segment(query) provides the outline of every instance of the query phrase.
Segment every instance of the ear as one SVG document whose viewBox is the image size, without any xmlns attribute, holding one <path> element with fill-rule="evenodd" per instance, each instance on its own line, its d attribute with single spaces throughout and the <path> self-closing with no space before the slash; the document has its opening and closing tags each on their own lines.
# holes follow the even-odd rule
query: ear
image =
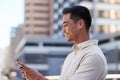
<svg viewBox="0 0 120 80">
<path fill-rule="evenodd" d="M 84 22 L 83 19 L 80 19 L 80 21 L 79 19 L 77 23 L 78 29 L 82 29 L 83 27 Z"/>
</svg>

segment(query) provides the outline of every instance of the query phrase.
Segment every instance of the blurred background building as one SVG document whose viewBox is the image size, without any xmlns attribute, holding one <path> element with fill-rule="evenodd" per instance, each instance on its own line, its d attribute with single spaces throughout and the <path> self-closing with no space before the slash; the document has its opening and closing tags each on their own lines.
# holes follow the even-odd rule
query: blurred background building
<svg viewBox="0 0 120 80">
<path fill-rule="evenodd" d="M 52 6 L 53 2 L 52 4 L 52 0 L 35 0 L 33 1 L 29 0 L 25 0 L 25 7 L 24 11 L 25 9 L 25 13 L 24 20 L 25 20 L 24 27 L 24 36 L 27 37 L 48 37 L 52 35 L 52 25 L 53 19 L 51 17 L 53 13 Z"/>
<path fill-rule="evenodd" d="M 92 16 L 93 21 L 91 26 L 90 34 L 91 38 L 95 38 L 99 40 L 100 40 L 99 45 L 103 51 L 107 59 L 108 63 L 108 67 L 109 73 L 120 73 L 120 63 L 119 65 L 120 59 L 119 57 L 120 43 L 120 0 L 25 0 L 23 4 L 24 4 L 24 23 L 15 28 L 13 27 L 11 30 L 11 34 L 10 38 L 11 38 L 10 46 L 8 52 L 9 56 L 6 56 L 7 63 L 6 61 L 5 65 L 9 66 L 4 70 L 8 70 L 8 72 L 12 70 L 18 71 L 16 66 L 15 63 L 15 59 L 17 58 L 29 66 L 36 69 L 40 72 L 45 75 L 59 75 L 60 73 L 61 67 L 65 58 L 70 51 L 72 51 L 72 47 L 71 49 L 73 43 L 67 43 L 65 39 L 63 33 L 61 32 L 62 26 L 62 13 L 61 13 L 63 9 L 64 8 L 68 6 L 79 5 L 83 5 L 89 8 Z M 22 75 L 18 74 L 19 78 Z"/>
</svg>

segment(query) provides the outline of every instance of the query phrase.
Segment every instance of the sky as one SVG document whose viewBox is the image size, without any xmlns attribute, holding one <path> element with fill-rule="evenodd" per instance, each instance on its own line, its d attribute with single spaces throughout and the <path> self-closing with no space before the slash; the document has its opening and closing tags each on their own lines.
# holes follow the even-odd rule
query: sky
<svg viewBox="0 0 120 80">
<path fill-rule="evenodd" d="M 11 27 L 16 27 L 20 24 L 23 24 L 24 20 L 24 0 L 0 0 L 0 29 L 1 27 L 0 32 L 0 49 L 3 49 L 7 47 L 8 45 L 9 47 L 10 37 L 10 33 Z"/>
</svg>

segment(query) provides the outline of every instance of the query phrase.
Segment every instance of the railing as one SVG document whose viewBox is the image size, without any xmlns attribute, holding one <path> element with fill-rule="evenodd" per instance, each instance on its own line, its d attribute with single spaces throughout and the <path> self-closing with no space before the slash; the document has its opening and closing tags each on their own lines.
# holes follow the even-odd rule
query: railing
<svg viewBox="0 0 120 80">
<path fill-rule="evenodd" d="M 58 80 L 59 78 L 59 76 L 46 76 L 47 79 L 52 80 Z"/>
<path fill-rule="evenodd" d="M 106 77 L 106 79 L 116 80 L 120 79 L 120 74 L 108 74 Z"/>
<path fill-rule="evenodd" d="M 109 74 L 106 76 L 106 80 L 108 79 L 112 80 L 116 80 L 120 79 L 120 74 Z M 58 80 L 59 78 L 59 76 L 45 76 L 50 80 Z"/>
</svg>

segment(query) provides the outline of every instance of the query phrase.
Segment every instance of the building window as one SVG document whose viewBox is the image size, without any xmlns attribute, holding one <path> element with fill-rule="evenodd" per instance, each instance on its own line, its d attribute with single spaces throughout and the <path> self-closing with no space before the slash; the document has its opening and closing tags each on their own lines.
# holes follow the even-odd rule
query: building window
<svg viewBox="0 0 120 80">
<path fill-rule="evenodd" d="M 30 32 L 29 31 L 25 31 L 25 34 L 30 34 Z"/>
<path fill-rule="evenodd" d="M 37 54 L 33 53 L 35 54 L 26 54 L 24 55 L 25 63 L 30 64 L 39 64 L 42 63 L 40 64 L 44 63 L 43 64 L 47 63 L 47 61 L 45 55 L 41 54 Z"/>
<path fill-rule="evenodd" d="M 57 13 L 58 11 L 58 9 L 54 9 L 54 13 Z"/>
<path fill-rule="evenodd" d="M 34 27 L 48 27 L 48 25 L 46 24 L 34 24 Z"/>
<path fill-rule="evenodd" d="M 48 20 L 50 18 L 46 17 L 34 17 L 34 20 Z"/>
<path fill-rule="evenodd" d="M 99 0 L 96 2 L 105 2 L 105 0 Z"/>
<path fill-rule="evenodd" d="M 39 44 L 34 42 L 28 42 L 24 45 L 27 46 L 39 46 Z"/>
<path fill-rule="evenodd" d="M 30 13 L 30 10 L 27 10 L 24 12 L 29 13 Z"/>
<path fill-rule="evenodd" d="M 32 5 L 29 3 L 24 4 L 27 6 L 28 6 Z"/>
<path fill-rule="evenodd" d="M 25 24 L 25 27 L 29 27 L 31 25 L 29 24 Z"/>
<path fill-rule="evenodd" d="M 34 3 L 34 6 L 48 6 L 48 3 Z"/>
<path fill-rule="evenodd" d="M 30 20 L 30 17 L 25 17 L 25 20 Z"/>
<path fill-rule="evenodd" d="M 35 31 L 34 34 L 37 34 L 46 35 L 50 33 L 47 31 L 42 32 L 40 31 Z"/>
<path fill-rule="evenodd" d="M 101 9 L 98 13 L 99 18 L 100 17 L 104 17 L 104 11 L 102 10 Z"/>
<path fill-rule="evenodd" d="M 104 33 L 104 30 L 103 25 L 100 25 L 99 28 L 99 30 L 97 30 L 101 33 Z"/>
<path fill-rule="evenodd" d="M 47 75 L 48 75 L 48 71 L 44 70 L 38 70 L 40 74 Z"/>
<path fill-rule="evenodd" d="M 46 10 L 34 10 L 34 13 L 48 13 L 50 11 Z"/>
</svg>

